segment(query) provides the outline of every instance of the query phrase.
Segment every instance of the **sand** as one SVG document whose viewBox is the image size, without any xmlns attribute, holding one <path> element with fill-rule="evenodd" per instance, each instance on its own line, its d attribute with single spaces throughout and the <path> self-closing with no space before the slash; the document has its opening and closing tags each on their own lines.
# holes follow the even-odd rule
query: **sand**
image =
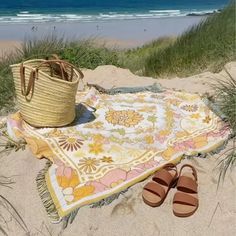
<svg viewBox="0 0 236 236">
<path fill-rule="evenodd" d="M 18 48 L 21 46 L 21 41 L 13 40 L 1 40 L 0 43 L 0 59 L 6 55 L 7 55 L 13 52 Z"/>
<path fill-rule="evenodd" d="M 168 37 L 176 36 L 182 33 L 192 26 L 205 19 L 205 16 L 185 16 L 183 17 L 178 17 L 154 19 L 130 20 L 116 20 L 100 22 L 87 22 L 55 23 L 51 22 L 34 24 L 28 23 L 8 24 L 0 22 L 0 61 L 3 56 L 12 52 L 17 48 L 19 48 L 25 39 L 36 39 L 52 36 L 64 37 L 67 40 L 90 39 L 96 40 L 99 45 L 105 45 L 108 47 L 113 48 L 124 49 L 137 47 L 149 42 L 159 37 L 169 36 Z M 32 30 L 32 26 L 38 29 L 36 30 Z"/>
<path fill-rule="evenodd" d="M 182 17 L 175 17 L 165 18 L 133 20 L 116 20 L 92 22 L 63 22 L 57 23 L 53 22 L 35 23 L 22 23 L 12 24 L 0 23 L 0 40 L 13 40 L 22 41 L 26 38 L 40 38 L 49 35 L 54 35 L 63 36 L 69 40 L 94 37 L 99 38 L 104 38 L 128 41 L 134 41 L 139 45 L 162 36 L 175 36 L 182 33 L 193 25 L 198 23 L 207 17 L 201 16 L 184 16 Z M 38 30 L 32 30 L 32 27 L 36 28 Z"/>
<path fill-rule="evenodd" d="M 198 211 L 192 216 L 188 218 L 178 218 L 173 215 L 172 210 L 172 202 L 173 196 L 176 190 L 171 190 L 162 206 L 156 208 L 152 208 L 144 204 L 141 196 L 142 188 L 150 178 L 143 182 L 137 184 L 132 187 L 123 195 L 109 205 L 98 208 L 94 208 L 84 207 L 79 210 L 78 214 L 73 223 L 63 230 L 61 224 L 51 224 L 47 216 L 42 203 L 37 192 L 35 179 L 38 173 L 44 166 L 46 159 L 39 160 L 34 157 L 28 149 L 24 151 L 13 152 L 8 156 L 0 156 L 0 176 L 4 175 L 12 178 L 15 183 L 11 189 L 4 187 L 0 187 L 0 195 L 5 196 L 15 207 L 21 215 L 25 222 L 31 235 L 36 235 L 91 236 L 150 236 L 165 235 L 169 236 L 202 235 L 211 236 L 236 235 L 236 230 L 235 226 L 236 220 L 236 205 L 235 198 L 236 172 L 229 172 L 226 177 L 223 185 L 221 185 L 217 192 L 217 182 L 218 172 L 214 169 L 219 161 L 220 156 L 224 151 L 219 154 L 209 155 L 205 158 L 196 157 L 191 159 L 182 161 L 178 166 L 178 168 L 184 163 L 189 163 L 195 166 L 198 172 L 199 184 L 199 193 L 200 205 Z M 130 71 L 112 66 L 101 66 L 93 70 L 84 70 L 85 78 L 85 82 L 96 83 L 107 88 L 122 86 L 142 86 L 152 84 L 158 80 L 151 78 L 141 77 L 132 74 Z M 189 92 L 213 93 L 210 83 L 217 77 L 223 79 L 227 76 L 224 72 L 217 74 L 209 72 L 187 78 L 175 78 L 171 80 L 161 79 L 157 81 L 167 88 L 182 90 Z M 0 215 L 4 215 L 6 222 L 0 217 L 0 226 L 5 225 L 5 229 L 10 236 L 20 236 L 27 235 L 0 203 Z M 236 62 L 226 65 L 232 75 L 236 76 Z M 231 144 L 229 142 L 228 149 Z"/>
</svg>

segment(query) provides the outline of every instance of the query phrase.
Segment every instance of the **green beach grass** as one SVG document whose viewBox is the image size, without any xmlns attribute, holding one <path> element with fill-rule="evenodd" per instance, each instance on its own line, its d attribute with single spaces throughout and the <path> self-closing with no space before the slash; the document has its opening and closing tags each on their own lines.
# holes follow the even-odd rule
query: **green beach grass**
<svg viewBox="0 0 236 236">
<path fill-rule="evenodd" d="M 215 88 L 217 96 L 216 97 L 216 103 L 226 118 L 229 124 L 232 131 L 232 146 L 226 150 L 225 155 L 226 153 L 226 157 L 221 160 L 218 164 L 218 167 L 220 171 L 219 178 L 219 182 L 223 180 L 224 180 L 226 174 L 228 169 L 232 169 L 235 167 L 236 163 L 236 79 L 234 78 L 229 74 L 228 74 L 230 78 L 228 80 L 224 81 L 219 81 Z"/>
<path fill-rule="evenodd" d="M 145 66 L 146 62 L 152 53 L 155 51 L 157 52 L 170 46 L 175 42 L 176 38 L 172 37 L 162 37 L 149 43 L 144 45 L 144 46 L 133 49 L 131 49 L 120 52 L 119 57 L 119 61 L 122 66 L 122 67 L 130 69 L 133 73 L 141 75 L 146 75 L 145 70 Z"/>
<path fill-rule="evenodd" d="M 200 73 L 206 70 L 217 72 L 221 70 L 228 61 L 232 61 L 236 59 L 235 46 L 236 39 L 235 32 L 235 0 L 230 5 L 223 10 L 220 14 L 213 14 L 199 24 L 193 27 L 176 39 L 174 43 L 160 50 L 155 50 L 155 47 L 145 60 L 144 65 L 144 71 L 145 75 L 156 77 L 158 76 L 167 77 L 174 75 L 181 76 L 188 76 L 194 74 Z"/>
</svg>

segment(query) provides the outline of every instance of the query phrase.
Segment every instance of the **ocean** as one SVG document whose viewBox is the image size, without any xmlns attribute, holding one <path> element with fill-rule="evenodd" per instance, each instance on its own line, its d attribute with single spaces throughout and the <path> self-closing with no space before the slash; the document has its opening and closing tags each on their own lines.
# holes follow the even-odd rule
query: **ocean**
<svg viewBox="0 0 236 236">
<path fill-rule="evenodd" d="M 176 17 L 190 15 L 203 15 L 208 14 L 223 8 L 228 4 L 229 0 L 114 0 L 43 0 L 0 0 L 0 23 L 22 23 L 64 22 L 96 22 L 101 21 L 124 20 L 150 19 L 172 17 Z"/>
</svg>

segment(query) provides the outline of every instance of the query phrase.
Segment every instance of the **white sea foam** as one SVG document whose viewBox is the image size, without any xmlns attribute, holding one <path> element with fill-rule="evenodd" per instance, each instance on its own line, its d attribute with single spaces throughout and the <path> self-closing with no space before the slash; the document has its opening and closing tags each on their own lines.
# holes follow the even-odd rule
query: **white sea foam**
<svg viewBox="0 0 236 236">
<path fill-rule="evenodd" d="M 39 16 L 43 16 L 43 14 L 23 14 L 21 13 L 16 15 L 19 17 L 32 17 Z"/>
<path fill-rule="evenodd" d="M 142 13 L 121 13 L 113 12 L 94 14 L 89 15 L 87 14 L 74 14 L 76 13 L 70 14 L 39 14 L 41 13 L 34 14 L 27 11 L 22 11 L 14 16 L 0 16 L 0 23 L 28 23 L 51 22 L 71 22 L 75 21 L 84 22 L 107 21 L 112 20 L 124 20 L 147 19 L 157 18 L 172 17 L 178 17 L 185 16 L 189 14 L 202 15 L 217 11 L 217 9 L 213 9 L 211 10 L 206 10 L 200 11 L 194 10 L 190 11 L 172 10 L 150 10 L 146 12 Z"/>
<path fill-rule="evenodd" d="M 160 13 L 164 12 L 171 13 L 180 13 L 180 10 L 151 10 L 148 12 L 153 13 Z"/>
<path fill-rule="evenodd" d="M 28 14 L 30 12 L 26 11 L 20 11 L 20 13 L 24 14 Z"/>
</svg>

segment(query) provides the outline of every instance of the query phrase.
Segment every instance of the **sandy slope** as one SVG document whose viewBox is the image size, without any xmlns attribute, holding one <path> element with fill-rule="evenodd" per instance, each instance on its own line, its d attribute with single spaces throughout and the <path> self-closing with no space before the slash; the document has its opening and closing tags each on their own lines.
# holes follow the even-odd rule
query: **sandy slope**
<svg viewBox="0 0 236 236">
<path fill-rule="evenodd" d="M 10 41 L 9 40 L 7 41 L 0 41 L 0 60 L 2 56 L 3 58 L 4 56 L 5 55 L 10 54 L 10 53 L 15 51 L 15 49 L 20 47 L 21 43 L 20 41 L 12 41 L 14 40 Z"/>
<path fill-rule="evenodd" d="M 188 162 L 192 164 L 197 168 L 199 179 L 199 190 L 200 206 L 197 212 L 191 217 L 185 219 L 175 217 L 172 213 L 172 200 L 175 190 L 171 191 L 162 206 L 157 208 L 150 208 L 142 202 L 141 194 L 142 188 L 147 180 L 137 184 L 131 188 L 122 196 L 109 205 L 101 208 L 94 208 L 84 207 L 80 209 L 74 222 L 63 231 L 61 229 L 61 225 L 51 224 L 44 209 L 36 189 L 35 179 L 38 173 L 44 166 L 47 160 L 38 160 L 31 154 L 29 150 L 12 153 L 8 156 L 2 156 L 0 164 L 0 175 L 11 176 L 16 183 L 12 185 L 12 189 L 0 187 L 0 194 L 8 198 L 17 209 L 25 221 L 30 232 L 30 235 L 55 235 L 71 236 L 75 235 L 88 236 L 131 236 L 178 235 L 182 236 L 187 235 L 205 235 L 209 236 L 214 235 L 236 235 L 235 223 L 236 219 L 235 185 L 236 173 L 235 171 L 226 176 L 224 185 L 217 190 L 217 171 L 214 171 L 219 155 L 208 155 L 206 159 L 200 158 L 195 158 L 191 160 L 184 160 L 179 166 L 184 162 Z M 85 82 L 96 83 L 107 88 L 115 86 L 136 86 L 149 85 L 158 81 L 153 79 L 135 76 L 127 70 L 122 69 L 111 66 L 101 66 L 93 71 L 89 70 L 85 70 Z M 158 80 L 165 88 L 180 89 L 190 92 L 212 92 L 209 83 L 214 82 L 215 78 L 219 78 L 224 79 L 227 74 L 223 73 L 218 74 L 206 73 L 197 76 L 181 79 L 177 78 L 170 80 Z M 25 235 L 24 232 L 0 204 L 0 215 L 4 215 L 8 227 L 5 228 L 11 236 L 18 236 Z M 232 74 L 236 77 L 236 63 L 231 63 L 227 67 Z M 0 219 L 0 225 L 3 224 L 1 217 Z"/>
</svg>

